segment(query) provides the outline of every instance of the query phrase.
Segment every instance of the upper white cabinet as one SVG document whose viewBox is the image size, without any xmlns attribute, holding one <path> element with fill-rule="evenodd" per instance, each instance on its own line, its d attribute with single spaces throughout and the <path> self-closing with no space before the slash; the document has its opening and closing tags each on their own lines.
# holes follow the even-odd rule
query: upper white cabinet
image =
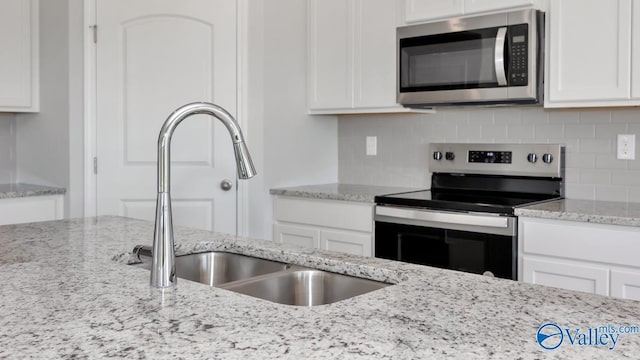
<svg viewBox="0 0 640 360">
<path fill-rule="evenodd" d="M 631 45 L 632 38 L 640 43 L 640 30 L 631 29 L 640 25 L 637 8 L 632 17 L 632 0 L 556 0 L 550 2 L 548 38 L 550 43 L 549 48 L 548 76 L 545 107 L 634 105 L 640 102 L 632 99 L 632 88 L 637 88 L 640 83 L 639 79 L 632 79 L 631 74 L 637 72 L 640 59 L 637 55 L 632 58 Z"/>
<path fill-rule="evenodd" d="M 39 21 L 38 0 L 0 0 L 0 112 L 36 112 L 39 108 L 39 40 L 38 27 Z"/>
<path fill-rule="evenodd" d="M 449 17 L 488 12 L 493 12 L 499 10 L 517 8 L 537 5 L 539 1 L 535 0 L 405 0 L 405 23 L 412 23 L 423 22 L 444 19 Z"/>
<path fill-rule="evenodd" d="M 407 23 L 411 23 L 445 18 L 446 17 L 462 15 L 464 12 L 464 0 L 405 0 L 405 20 Z"/>
<path fill-rule="evenodd" d="M 389 112 L 407 112 L 411 110 L 402 107 L 396 103 L 396 48 L 395 33 L 398 2 L 387 0 L 308 0 L 308 106 L 310 114 L 339 114 Z"/>
</svg>

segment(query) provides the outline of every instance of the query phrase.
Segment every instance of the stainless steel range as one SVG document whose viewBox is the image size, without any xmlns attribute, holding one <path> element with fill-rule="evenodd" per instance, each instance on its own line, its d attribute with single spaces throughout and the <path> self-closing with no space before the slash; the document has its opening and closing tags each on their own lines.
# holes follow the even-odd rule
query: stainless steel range
<svg viewBox="0 0 640 360">
<path fill-rule="evenodd" d="M 396 260 L 517 280 L 517 219 L 513 212 L 516 207 L 561 198 L 563 194 L 563 148 L 557 144 L 467 144 L 435 143 L 430 145 L 431 158 L 429 164 L 432 177 L 430 190 L 394 194 L 376 197 L 375 222 L 375 257 Z"/>
</svg>

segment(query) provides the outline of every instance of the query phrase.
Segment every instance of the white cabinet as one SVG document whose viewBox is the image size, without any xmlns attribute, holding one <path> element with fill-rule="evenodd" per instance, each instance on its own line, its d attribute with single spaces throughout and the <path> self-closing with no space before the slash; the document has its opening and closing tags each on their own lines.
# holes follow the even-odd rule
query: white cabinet
<svg viewBox="0 0 640 360">
<path fill-rule="evenodd" d="M 501 10 L 521 8 L 541 5 L 540 1 L 534 0 L 405 0 L 405 22 L 409 24 L 413 23 L 440 20 L 452 17 L 475 14 L 493 12 Z"/>
<path fill-rule="evenodd" d="M 627 299 L 640 300 L 640 270 L 636 271 L 626 270 L 612 270 L 611 275 L 611 296 Z"/>
<path fill-rule="evenodd" d="M 34 112 L 39 110 L 39 38 L 38 29 L 39 21 L 38 0 L 0 0 L 0 112 Z"/>
<path fill-rule="evenodd" d="M 0 199 L 0 225 L 55 220 L 59 220 L 63 218 L 64 201 L 63 195 L 52 195 L 48 196 L 37 196 Z"/>
<path fill-rule="evenodd" d="M 557 259 L 547 259 L 541 260 L 525 256 L 523 259 L 523 281 L 530 283 L 543 285 L 603 295 L 609 295 L 609 269 L 595 265 L 575 263 L 569 261 Z"/>
<path fill-rule="evenodd" d="M 631 100 L 631 72 L 633 67 L 631 53 L 632 23 L 640 18 L 631 19 L 632 0 L 613 0 L 609 1 L 595 0 L 559 0 L 550 2 L 549 30 L 549 56 L 546 107 L 586 106 L 630 105 L 640 102 Z"/>
<path fill-rule="evenodd" d="M 373 256 L 373 210 L 374 204 L 334 200 L 312 199 L 282 196 L 275 196 L 274 201 L 274 216 L 273 235 L 274 241 L 306 247 L 335 251 L 364 256 Z"/>
<path fill-rule="evenodd" d="M 440 19 L 453 16 L 463 15 L 464 11 L 464 0 L 405 0 L 405 21 L 408 23 L 412 23 Z"/>
<path fill-rule="evenodd" d="M 519 279 L 525 282 L 557 287 L 566 289 L 640 300 L 640 228 L 635 227 L 519 217 Z"/>
<path fill-rule="evenodd" d="M 415 111 L 401 107 L 396 102 L 396 42 L 395 37 L 397 1 L 391 0 L 308 0 L 308 106 L 310 114 L 334 114 L 404 112 Z"/>
</svg>

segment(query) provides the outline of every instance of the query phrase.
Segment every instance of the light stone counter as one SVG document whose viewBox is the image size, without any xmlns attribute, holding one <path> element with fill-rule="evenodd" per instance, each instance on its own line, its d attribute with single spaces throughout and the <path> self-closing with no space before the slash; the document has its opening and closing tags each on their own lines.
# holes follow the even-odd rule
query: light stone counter
<svg viewBox="0 0 640 360">
<path fill-rule="evenodd" d="M 377 186 L 353 184 L 330 183 L 332 184 L 311 185 L 294 187 L 276 188 L 270 190 L 270 194 L 275 195 L 293 196 L 298 197 L 319 199 L 352 201 L 373 203 L 375 196 L 422 190 L 425 188 L 413 188 L 399 187 Z"/>
<path fill-rule="evenodd" d="M 0 199 L 11 198 L 27 197 L 32 196 L 41 196 L 65 194 L 67 189 L 54 187 L 28 184 L 20 183 L 15 183 L 11 184 L 0 184 Z"/>
<path fill-rule="evenodd" d="M 581 200 L 563 199 L 515 209 L 515 214 L 519 216 L 583 222 L 617 225 L 633 226 L 640 227 L 640 203 Z"/>
<path fill-rule="evenodd" d="M 213 249 L 225 250 L 396 283 L 392 286 L 330 305 L 307 307 L 281 305 L 188 281 L 181 280 L 176 291 L 165 295 L 148 287 L 149 271 L 124 264 L 135 244 L 150 244 L 153 231 L 152 223 L 118 217 L 96 218 L 0 226 L 0 269 L 3 281 L 0 305 L 0 358 L 98 358 L 197 359 L 204 358 L 237 359 L 532 359 L 547 358 L 566 359 L 636 358 L 640 352 L 640 334 L 620 335 L 613 351 L 601 346 L 571 346 L 568 339 L 555 351 L 545 351 L 536 343 L 536 333 L 541 324 L 553 322 L 570 329 L 615 325 L 640 325 L 640 302 L 623 300 L 396 262 L 294 247 L 197 230 L 176 229 L 177 254 Z"/>
</svg>

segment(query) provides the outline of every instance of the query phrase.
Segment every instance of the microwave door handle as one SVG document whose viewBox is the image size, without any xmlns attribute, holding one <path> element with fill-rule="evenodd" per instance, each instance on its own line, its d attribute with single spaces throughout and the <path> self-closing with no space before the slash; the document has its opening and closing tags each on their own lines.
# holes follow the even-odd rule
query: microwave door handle
<svg viewBox="0 0 640 360">
<path fill-rule="evenodd" d="M 505 53 L 504 49 L 505 45 L 507 30 L 507 26 L 499 28 L 496 36 L 495 51 L 495 68 L 497 81 L 499 86 L 506 86 L 507 82 L 505 68 Z"/>
</svg>

